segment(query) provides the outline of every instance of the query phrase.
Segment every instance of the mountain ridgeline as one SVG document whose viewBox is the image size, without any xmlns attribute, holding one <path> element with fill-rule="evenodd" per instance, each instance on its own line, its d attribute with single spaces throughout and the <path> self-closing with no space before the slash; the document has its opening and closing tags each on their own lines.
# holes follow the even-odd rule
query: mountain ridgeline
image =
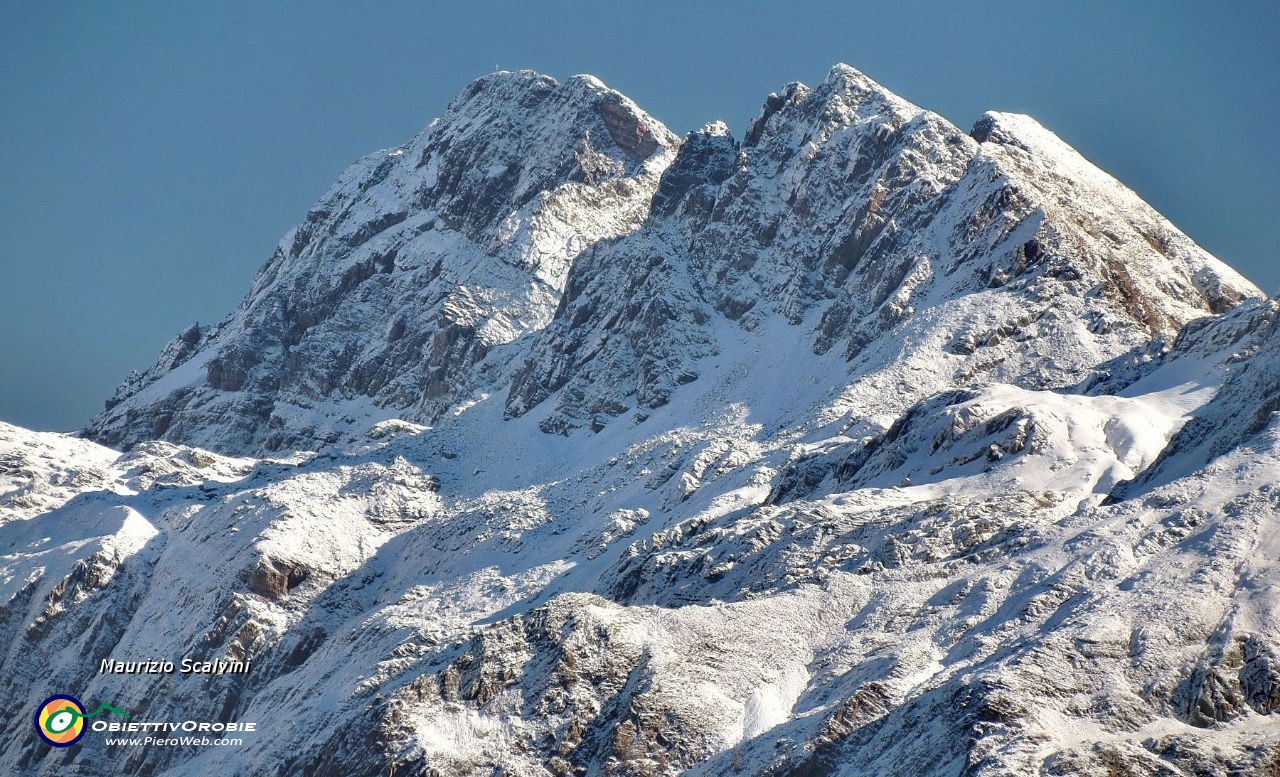
<svg viewBox="0 0 1280 777">
<path fill-rule="evenodd" d="M 970 133 L 901 99 L 853 69 L 839 65 L 816 90 L 794 83 L 770 98 L 740 144 L 720 122 L 678 139 L 624 96 L 583 75 L 561 84 L 534 73 L 497 73 L 474 82 L 410 144 L 357 161 L 280 245 L 235 313 L 213 327 L 191 329 L 169 344 L 156 366 L 126 382 L 84 432 L 89 439 L 123 449 L 156 438 L 240 455 L 322 447 L 388 416 L 430 425 L 452 407 L 483 392 L 504 397 L 508 417 L 536 413 L 543 429 L 560 433 L 650 411 L 700 374 L 695 362 L 716 350 L 715 326 L 726 321 L 748 331 L 776 317 L 794 327 L 776 347 L 796 347 L 845 361 L 872 391 L 893 394 L 864 425 L 889 422 L 908 404 L 943 389 L 991 379 L 1034 388 L 1067 387 L 1087 378 L 1094 367 L 1160 337 L 1171 338 L 1191 319 L 1227 310 L 1258 290 L 1203 251 L 1132 194 L 1027 117 L 987 113 Z M 896 377 L 905 369 L 924 372 L 907 387 Z"/>
<path fill-rule="evenodd" d="M 0 771 L 13 774 L 523 776 L 767 775 L 773 777 L 1088 775 L 1280 775 L 1280 306 L 1029 116 L 988 112 L 967 132 L 841 64 L 819 85 L 786 84 L 738 136 L 719 121 L 680 137 L 595 78 L 500 72 L 476 80 L 408 144 L 359 159 L 280 242 L 237 309 L 220 322 L 180 333 L 150 369 L 132 375 L 77 437 L 0 427 L 0 693 L 25 712 L 0 719 Z M 65 751 L 42 743 L 31 724 L 37 703 L 57 693 L 114 706 L 137 720 L 237 723 L 235 745 L 185 748 L 120 744 L 93 730 Z M 123 675 L 98 671 L 106 661 L 251 666 L 238 673 Z"/>
</svg>

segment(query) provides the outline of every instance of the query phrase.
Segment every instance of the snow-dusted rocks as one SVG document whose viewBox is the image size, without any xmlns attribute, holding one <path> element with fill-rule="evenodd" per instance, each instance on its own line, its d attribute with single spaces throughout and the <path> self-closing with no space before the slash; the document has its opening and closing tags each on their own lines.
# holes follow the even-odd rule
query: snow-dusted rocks
<svg viewBox="0 0 1280 777">
<path fill-rule="evenodd" d="M 173 342 L 155 367 L 125 384 L 85 434 L 117 447 L 156 437 L 240 454 L 319 446 L 390 416 L 426 423 L 477 395 L 505 396 L 509 416 L 535 412 L 546 432 L 599 427 L 626 413 L 646 414 L 700 374 L 699 360 L 719 350 L 724 326 L 752 329 L 775 317 L 797 327 L 777 347 L 799 347 L 851 363 L 845 394 L 818 414 L 824 422 L 857 422 L 859 434 L 886 428 L 907 405 L 943 390 L 991 379 L 1035 389 L 1076 384 L 1098 365 L 1258 293 L 1246 280 L 1204 252 L 1130 192 L 1027 117 L 991 113 L 979 120 L 972 138 L 938 115 L 918 109 L 846 65 L 813 90 L 796 83 L 771 98 L 740 144 L 722 123 L 713 123 L 680 141 L 629 101 L 587 76 L 560 84 L 532 73 L 501 73 L 477 80 L 425 131 L 401 149 L 372 155 L 353 166 L 278 248 L 235 315 L 209 329 L 193 328 Z"/>
<path fill-rule="evenodd" d="M 409 145 L 358 161 L 278 248 L 239 309 L 221 323 L 180 334 L 150 371 L 131 377 L 84 434 L 125 454 L 81 439 L 0 428 L 0 693 L 22 705 L 62 691 L 113 702 L 143 720 L 258 720 L 239 746 L 196 749 L 109 746 L 91 734 L 68 756 L 37 744 L 26 714 L 0 720 L 0 764 L 10 772 L 371 775 L 775 775 L 1268 774 L 1280 770 L 1280 547 L 1276 540 L 1280 374 L 1275 304 L 1029 117 L 990 113 L 968 134 L 843 65 L 816 87 L 788 84 L 738 140 L 718 121 L 680 139 L 596 79 L 503 72 L 478 80 Z M 248 674 L 122 676 L 97 672 L 100 660 L 251 661 Z"/>
<path fill-rule="evenodd" d="M 431 420 L 480 382 L 474 366 L 492 350 L 546 324 L 555 311 L 572 259 L 591 245 L 632 231 L 644 220 L 660 175 L 673 156 L 677 139 L 627 99 L 586 75 L 559 84 L 545 76 L 522 72 L 492 74 L 473 83 L 450 106 L 448 111 L 402 148 L 373 153 L 348 168 L 300 225 L 285 236 L 237 311 L 213 327 L 191 329 L 169 345 L 157 366 L 128 380 L 86 432 L 93 439 L 124 448 L 152 438 L 200 443 L 219 450 L 243 452 L 313 447 L 338 439 L 348 427 L 402 415 Z M 490 371 L 502 365 L 498 358 L 484 365 Z"/>
</svg>

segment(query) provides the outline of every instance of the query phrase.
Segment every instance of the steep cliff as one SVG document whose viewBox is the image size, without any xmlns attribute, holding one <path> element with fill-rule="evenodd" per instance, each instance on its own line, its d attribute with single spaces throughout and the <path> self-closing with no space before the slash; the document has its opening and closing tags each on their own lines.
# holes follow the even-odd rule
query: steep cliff
<svg viewBox="0 0 1280 777">
<path fill-rule="evenodd" d="M 0 692 L 22 713 L 0 719 L 0 765 L 13 774 L 600 775 L 1231 775 L 1280 773 L 1280 533 L 1280 399 L 1276 304 L 1029 117 L 989 113 L 968 133 L 839 65 L 820 86 L 786 85 L 739 140 L 719 121 L 679 139 L 596 79 L 501 72 L 476 81 L 413 142 L 360 160 L 282 242 L 240 307 L 221 323 L 179 335 L 152 369 L 131 378 L 84 432 L 94 441 L 0 427 Z M 117 706 L 138 722 L 256 722 L 235 744 L 193 747 L 134 744 L 94 731 L 65 751 L 41 743 L 31 723 L 37 703 L 56 692 Z M 104 674 L 101 660 L 251 661 L 245 674 Z"/>
</svg>

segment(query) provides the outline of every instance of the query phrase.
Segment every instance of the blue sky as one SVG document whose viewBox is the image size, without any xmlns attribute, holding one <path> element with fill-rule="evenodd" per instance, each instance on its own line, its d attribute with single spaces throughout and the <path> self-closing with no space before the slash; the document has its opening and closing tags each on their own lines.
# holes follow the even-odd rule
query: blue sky
<svg viewBox="0 0 1280 777">
<path fill-rule="evenodd" d="M 0 420 L 41 429 L 74 430 L 96 412 L 129 370 L 149 367 L 165 342 L 193 322 L 212 323 L 234 308 L 276 243 L 351 161 L 374 149 L 399 145 L 428 123 L 469 81 L 494 69 L 532 68 L 558 77 L 594 73 L 680 133 L 721 117 L 740 135 L 767 95 L 789 81 L 818 82 L 834 62 L 848 62 L 908 99 L 968 127 L 987 109 L 1028 112 L 1144 197 L 1196 240 L 1271 292 L 1280 289 L 1280 151 L 1280 3 L 1211 4 L 1174 2 L 512 3 L 176 3 L 78 4 L 2 2 L 0 6 Z"/>
</svg>

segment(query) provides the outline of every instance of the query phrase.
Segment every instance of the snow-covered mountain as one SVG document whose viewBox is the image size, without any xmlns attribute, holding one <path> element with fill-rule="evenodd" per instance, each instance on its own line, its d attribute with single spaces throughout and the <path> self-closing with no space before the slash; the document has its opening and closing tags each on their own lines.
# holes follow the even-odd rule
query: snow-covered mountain
<svg viewBox="0 0 1280 777">
<path fill-rule="evenodd" d="M 450 106 L 447 112 L 402 148 L 370 154 L 350 167 L 297 228 L 288 233 L 254 282 L 249 294 L 233 315 L 211 327 L 193 326 L 168 345 L 155 367 L 123 384 L 87 436 L 124 448 L 146 439 L 196 441 L 223 450 L 276 450 L 314 446 L 337 439 L 350 420 L 404 416 L 434 420 L 512 358 L 504 346 L 546 326 L 554 315 L 575 257 L 592 246 L 632 231 L 642 223 L 662 172 L 674 156 L 678 139 L 626 98 L 587 75 L 559 84 L 545 76 L 525 72 L 496 74 L 474 81 Z"/>
<path fill-rule="evenodd" d="M 55 692 L 116 704 L 140 720 L 260 721 L 235 747 L 111 745 L 96 731 L 65 752 L 40 743 L 26 713 L 1 721 L 0 764 L 13 773 L 521 775 L 1280 774 L 1280 547 L 1273 485 L 1280 474 L 1280 342 L 1273 302 L 1030 117 L 989 112 L 967 133 L 841 64 L 817 88 L 787 84 L 739 139 L 719 121 L 681 138 L 594 78 L 499 72 L 474 82 L 412 142 L 359 160 L 285 238 L 230 317 L 180 334 L 149 371 L 131 376 L 79 438 L 0 428 L 0 690 L 31 707 Z M 102 660 L 252 661 L 246 675 L 102 674 Z"/>
</svg>

